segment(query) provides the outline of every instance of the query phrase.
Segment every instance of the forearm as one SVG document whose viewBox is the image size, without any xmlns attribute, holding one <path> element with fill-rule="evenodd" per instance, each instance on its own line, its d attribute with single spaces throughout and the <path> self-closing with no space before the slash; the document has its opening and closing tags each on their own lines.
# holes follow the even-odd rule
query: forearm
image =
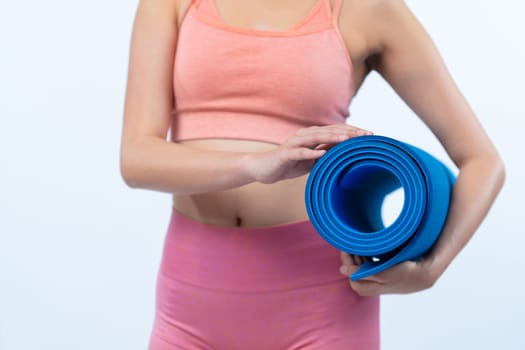
<svg viewBox="0 0 525 350">
<path fill-rule="evenodd" d="M 246 159 L 249 153 L 205 150 L 192 148 L 156 137 L 145 137 L 140 141 L 129 142 L 122 147 L 120 163 L 122 176 L 128 186 L 135 188 L 141 188 L 170 193 L 188 194 L 210 192 L 224 190 L 240 186 L 254 181 L 248 169 Z"/>
<path fill-rule="evenodd" d="M 428 257 L 431 265 L 431 272 L 435 280 L 442 274 L 451 262 L 467 243 L 480 225 L 492 205 L 504 182 L 504 168 L 500 158 L 495 155 L 474 158 L 460 167 L 460 172 L 453 190 L 449 213 L 445 225 L 439 238 Z"/>
</svg>

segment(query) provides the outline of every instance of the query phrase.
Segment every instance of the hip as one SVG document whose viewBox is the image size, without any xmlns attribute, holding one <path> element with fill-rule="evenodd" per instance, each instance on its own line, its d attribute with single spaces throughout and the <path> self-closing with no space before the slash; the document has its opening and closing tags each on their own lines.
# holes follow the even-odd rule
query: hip
<svg viewBox="0 0 525 350">
<path fill-rule="evenodd" d="M 201 222 L 188 217 L 173 208 L 164 241 L 160 270 L 165 275 L 173 279 L 209 289 L 238 292 L 255 292 L 274 291 L 312 286 L 341 281 L 348 284 L 347 278 L 339 273 L 340 259 L 338 250 L 327 243 L 321 238 L 309 220 L 302 220 L 273 225 L 252 227 L 220 226 Z"/>
<path fill-rule="evenodd" d="M 173 349 L 182 347 L 206 349 L 296 349 L 360 349 L 375 350 L 379 348 L 379 297 L 360 297 L 351 288 L 346 277 L 339 274 L 339 252 L 322 240 L 308 220 L 295 221 L 283 224 L 254 227 L 229 227 L 206 224 L 187 217 L 173 209 L 167 231 L 157 283 L 156 300 L 156 314 L 150 349 Z"/>
</svg>

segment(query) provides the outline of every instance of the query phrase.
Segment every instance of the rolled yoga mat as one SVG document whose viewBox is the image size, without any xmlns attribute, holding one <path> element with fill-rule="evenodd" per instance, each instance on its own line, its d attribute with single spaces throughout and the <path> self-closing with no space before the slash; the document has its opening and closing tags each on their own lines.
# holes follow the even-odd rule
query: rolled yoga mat
<svg viewBox="0 0 525 350">
<path fill-rule="evenodd" d="M 429 250 L 438 238 L 446 219 L 455 176 L 443 163 L 428 153 L 412 145 L 388 137 L 374 135 L 352 138 L 333 146 L 315 164 L 308 178 L 305 191 L 305 202 L 310 220 L 318 232 L 328 243 L 342 251 L 356 255 L 370 257 L 370 261 L 363 263 L 355 273 L 350 276 L 351 280 L 358 280 L 380 272 L 400 262 L 408 260 L 416 260 Z M 386 196 L 398 188 L 402 188 L 404 192 L 404 202 L 400 214 L 393 223 L 385 228 L 381 216 L 382 204 Z"/>
</svg>

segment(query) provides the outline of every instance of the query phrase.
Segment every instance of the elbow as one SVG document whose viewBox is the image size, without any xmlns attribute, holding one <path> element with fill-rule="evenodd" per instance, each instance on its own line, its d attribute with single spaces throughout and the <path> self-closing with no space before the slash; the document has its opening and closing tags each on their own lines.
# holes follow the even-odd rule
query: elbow
<svg viewBox="0 0 525 350">
<path fill-rule="evenodd" d="M 138 188 L 139 186 L 135 174 L 137 174 L 135 162 L 133 160 L 132 156 L 127 155 L 125 151 L 121 151 L 120 160 L 120 173 L 121 177 L 126 185 L 130 188 Z"/>
<path fill-rule="evenodd" d="M 502 156 L 496 155 L 493 167 L 495 175 L 495 180 L 498 190 L 499 191 L 503 186 L 505 182 L 506 178 L 506 169 L 503 161 L 501 157 Z"/>
<path fill-rule="evenodd" d="M 121 162 L 120 167 L 120 173 L 121 177 L 126 185 L 130 188 L 137 188 L 137 184 L 133 175 L 133 172 L 129 164 Z"/>
<path fill-rule="evenodd" d="M 500 192 L 505 182 L 506 178 L 506 171 L 505 166 L 503 160 L 497 151 L 494 148 L 492 152 L 486 152 L 481 158 L 484 165 L 485 166 L 481 166 L 486 169 L 485 173 L 486 173 L 491 184 L 491 187 L 495 190 L 496 194 Z"/>
<path fill-rule="evenodd" d="M 469 160 L 460 165 L 460 169 L 471 169 L 468 171 L 478 178 L 480 177 L 484 179 L 484 187 L 490 190 L 495 196 L 499 193 L 504 185 L 506 178 L 506 170 L 503 160 L 495 148 L 490 148 L 490 149 L 478 152 L 472 156 Z"/>
<path fill-rule="evenodd" d="M 137 188 L 137 185 L 133 178 L 130 174 L 129 170 L 124 170 L 121 166 L 121 177 L 126 185 L 130 188 Z"/>
</svg>

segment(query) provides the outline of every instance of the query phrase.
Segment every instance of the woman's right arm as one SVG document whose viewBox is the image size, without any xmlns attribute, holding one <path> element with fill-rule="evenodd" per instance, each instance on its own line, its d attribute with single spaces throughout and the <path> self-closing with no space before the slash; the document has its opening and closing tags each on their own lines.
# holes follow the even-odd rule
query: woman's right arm
<svg viewBox="0 0 525 350">
<path fill-rule="evenodd" d="M 171 114 L 175 102 L 172 80 L 177 38 L 177 16 L 182 0 L 140 0 L 135 15 L 130 46 L 129 62 L 120 153 L 120 172 L 126 184 L 133 188 L 140 188 L 172 193 L 200 193 L 224 190 L 240 186 L 255 181 L 269 183 L 302 175 L 308 172 L 316 159 L 322 156 L 324 150 L 318 149 L 320 145 L 337 143 L 347 138 L 367 133 L 366 131 L 344 124 L 301 129 L 284 142 L 275 151 L 257 153 L 214 151 L 191 148 L 167 140 Z"/>
</svg>

